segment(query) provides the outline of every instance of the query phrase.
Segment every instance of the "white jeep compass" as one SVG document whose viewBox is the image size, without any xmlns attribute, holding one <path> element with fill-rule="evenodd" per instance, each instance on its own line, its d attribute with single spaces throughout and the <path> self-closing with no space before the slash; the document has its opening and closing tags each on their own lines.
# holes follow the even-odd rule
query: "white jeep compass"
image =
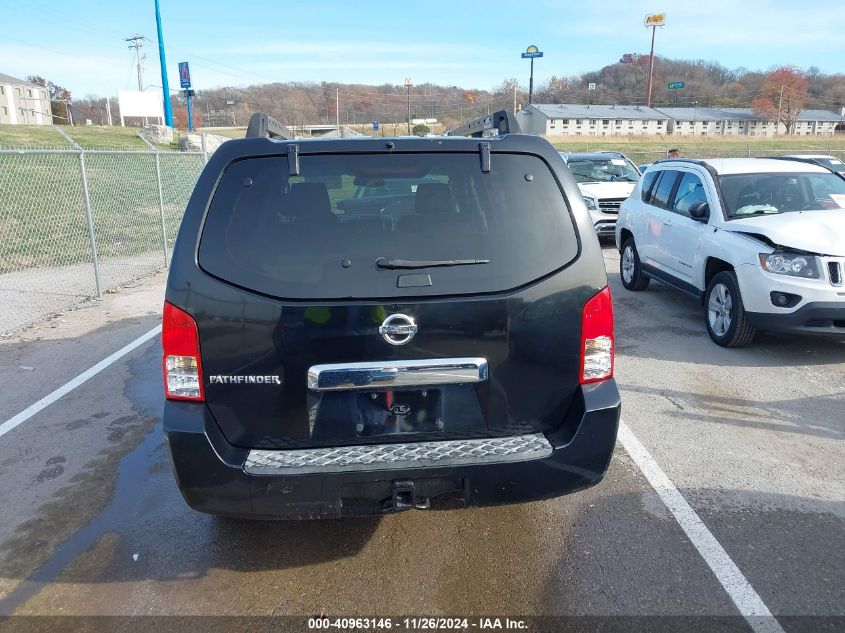
<svg viewBox="0 0 845 633">
<path fill-rule="evenodd" d="M 715 343 L 729 348 L 749 344 L 758 330 L 845 335 L 845 177 L 824 166 L 790 159 L 731 158 L 702 160 L 672 159 L 659 161 L 648 169 L 630 197 L 622 205 L 616 228 L 616 244 L 620 252 L 620 276 L 626 290 L 644 290 L 652 277 L 694 296 L 703 302 L 707 330 Z"/>
</svg>

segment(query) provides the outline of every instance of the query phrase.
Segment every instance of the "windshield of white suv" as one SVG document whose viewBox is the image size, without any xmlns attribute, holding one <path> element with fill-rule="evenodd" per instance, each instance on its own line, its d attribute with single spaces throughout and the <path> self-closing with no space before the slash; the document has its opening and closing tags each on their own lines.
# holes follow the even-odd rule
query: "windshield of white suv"
<svg viewBox="0 0 845 633">
<path fill-rule="evenodd" d="M 620 181 L 625 182 L 638 182 L 640 175 L 633 164 L 623 158 L 611 157 L 594 158 L 570 158 L 567 164 L 577 183 Z"/>
<path fill-rule="evenodd" d="M 720 180 L 726 216 L 728 220 L 757 215 L 770 215 L 788 212 L 833 209 L 845 209 L 845 179 L 833 173 L 754 173 L 723 175 Z"/>
<path fill-rule="evenodd" d="M 834 158 L 829 159 L 818 159 L 818 163 L 819 162 L 832 169 L 840 173 L 845 173 L 845 163 L 838 159 Z"/>
</svg>

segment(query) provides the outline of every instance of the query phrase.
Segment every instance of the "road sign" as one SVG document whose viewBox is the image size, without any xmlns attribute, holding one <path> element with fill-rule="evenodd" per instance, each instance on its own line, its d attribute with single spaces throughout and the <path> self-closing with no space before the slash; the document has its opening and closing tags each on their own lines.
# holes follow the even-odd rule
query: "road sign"
<svg viewBox="0 0 845 633">
<path fill-rule="evenodd" d="M 191 82 L 189 66 L 188 62 L 180 62 L 178 65 L 179 69 L 180 81 L 180 86 L 183 88 L 191 88 Z"/>
<path fill-rule="evenodd" d="M 685 87 L 685 83 L 683 82 L 671 82 L 667 84 L 667 88 L 671 90 L 683 89 Z"/>
<path fill-rule="evenodd" d="M 645 27 L 665 26 L 666 14 L 664 13 L 659 14 L 651 14 L 646 16 L 645 21 Z"/>
<path fill-rule="evenodd" d="M 374 131 L 379 131 L 379 122 L 378 120 L 374 120 L 372 123 L 373 132 Z"/>
<path fill-rule="evenodd" d="M 521 55 L 522 58 L 539 58 L 543 57 L 543 53 L 539 51 L 538 47 L 534 45 L 530 45 Z"/>
<path fill-rule="evenodd" d="M 588 84 L 588 90 L 591 91 L 595 91 L 596 89 L 596 83 L 592 83 L 592 82 Z"/>
</svg>

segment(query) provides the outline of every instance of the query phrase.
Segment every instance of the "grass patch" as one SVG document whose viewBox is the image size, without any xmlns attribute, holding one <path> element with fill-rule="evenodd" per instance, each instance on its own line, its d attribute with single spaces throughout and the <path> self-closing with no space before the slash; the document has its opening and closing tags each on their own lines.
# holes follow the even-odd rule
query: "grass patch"
<svg viewBox="0 0 845 633">
<path fill-rule="evenodd" d="M 113 126 L 62 126 L 63 130 L 78 144 L 87 149 L 122 149 L 147 150 L 148 147 L 139 136 L 137 128 Z"/>
<path fill-rule="evenodd" d="M 67 142 L 53 126 L 34 126 L 5 124 L 0 126 L 0 147 L 68 147 Z"/>
<path fill-rule="evenodd" d="M 239 127 L 237 128 L 201 128 L 197 131 L 200 133 L 204 133 L 231 138 L 245 138 L 246 127 Z"/>
<path fill-rule="evenodd" d="M 143 151 L 150 149 L 138 135 L 138 128 L 114 126 L 56 126 L 0 125 L 0 148 L 36 147 L 72 149 L 72 145 L 58 132 L 59 127 L 85 149 L 118 149 Z M 174 144 L 160 147 L 160 149 L 176 149 L 175 134 Z"/>
<path fill-rule="evenodd" d="M 653 136 L 647 137 L 571 137 L 551 136 L 547 138 L 558 150 L 579 152 L 602 151 L 622 151 L 637 163 L 652 162 L 657 159 L 666 157 L 666 150 L 677 147 L 685 158 L 761 157 L 795 153 L 831 154 L 845 159 L 845 140 L 838 137 L 796 137 L 790 138 L 718 137 Z"/>
</svg>

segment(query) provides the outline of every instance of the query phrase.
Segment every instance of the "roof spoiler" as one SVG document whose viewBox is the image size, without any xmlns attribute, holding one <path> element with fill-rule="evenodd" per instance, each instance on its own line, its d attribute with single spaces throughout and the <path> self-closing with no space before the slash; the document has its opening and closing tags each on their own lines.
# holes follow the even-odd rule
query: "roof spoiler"
<svg viewBox="0 0 845 633">
<path fill-rule="evenodd" d="M 511 113 L 506 110 L 502 110 L 478 118 L 467 121 L 446 133 L 450 136 L 461 136 L 482 137 L 487 130 L 497 130 L 499 135 L 510 134 L 520 134 L 521 130 L 514 114 Z"/>
<path fill-rule="evenodd" d="M 253 114 L 248 125 L 245 137 L 259 137 L 286 140 L 294 140 L 295 136 L 291 130 L 272 117 L 265 113 L 261 112 Z"/>
</svg>

